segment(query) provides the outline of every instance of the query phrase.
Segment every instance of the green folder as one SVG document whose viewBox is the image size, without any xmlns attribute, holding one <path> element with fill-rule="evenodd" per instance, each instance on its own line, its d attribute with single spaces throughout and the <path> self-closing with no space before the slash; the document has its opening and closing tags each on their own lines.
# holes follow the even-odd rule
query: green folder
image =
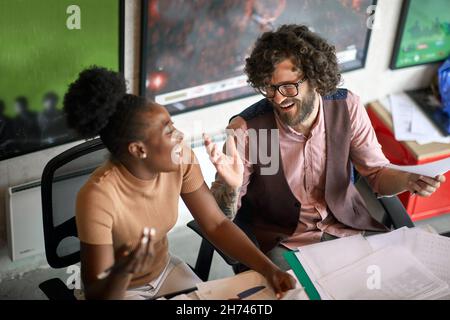
<svg viewBox="0 0 450 320">
<path fill-rule="evenodd" d="M 307 273 L 303 267 L 295 254 L 295 251 L 286 251 L 283 255 L 293 270 L 297 278 L 304 288 L 310 300 L 322 300 L 317 290 L 313 284 Z"/>
</svg>

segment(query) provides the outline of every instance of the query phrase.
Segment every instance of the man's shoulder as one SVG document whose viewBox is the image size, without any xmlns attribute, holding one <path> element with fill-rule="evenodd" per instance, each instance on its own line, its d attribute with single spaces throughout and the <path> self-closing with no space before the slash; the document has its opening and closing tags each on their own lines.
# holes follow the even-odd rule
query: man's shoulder
<svg viewBox="0 0 450 320">
<path fill-rule="evenodd" d="M 355 112 L 361 105 L 361 101 L 359 96 L 350 90 L 343 88 L 339 88 L 337 91 L 332 94 L 324 96 L 322 96 L 322 98 L 324 102 L 340 101 L 345 101 L 347 108 L 351 114 Z"/>
<path fill-rule="evenodd" d="M 322 99 L 325 100 L 343 100 L 347 99 L 349 95 L 352 95 L 352 92 L 345 88 L 339 88 L 333 93 L 328 95 L 322 96 Z"/>
<path fill-rule="evenodd" d="M 273 111 L 272 105 L 268 99 L 264 98 L 248 107 L 238 114 L 235 115 L 231 118 L 227 129 L 247 129 L 248 123 L 251 120 L 266 114 Z"/>
</svg>

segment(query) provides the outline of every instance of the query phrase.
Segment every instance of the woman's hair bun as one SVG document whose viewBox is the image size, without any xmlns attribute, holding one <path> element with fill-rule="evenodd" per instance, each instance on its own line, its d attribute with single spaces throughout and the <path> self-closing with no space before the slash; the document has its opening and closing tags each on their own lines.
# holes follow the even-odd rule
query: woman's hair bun
<svg viewBox="0 0 450 320">
<path fill-rule="evenodd" d="M 116 110 L 119 103 L 126 94 L 126 83 L 122 74 L 101 67 L 93 66 L 82 71 L 79 75 L 77 80 L 69 85 L 68 91 L 65 95 L 63 104 L 67 119 L 68 126 L 76 131 L 82 138 L 89 138 L 97 136 L 103 128 L 107 125 L 110 118 Z"/>
</svg>

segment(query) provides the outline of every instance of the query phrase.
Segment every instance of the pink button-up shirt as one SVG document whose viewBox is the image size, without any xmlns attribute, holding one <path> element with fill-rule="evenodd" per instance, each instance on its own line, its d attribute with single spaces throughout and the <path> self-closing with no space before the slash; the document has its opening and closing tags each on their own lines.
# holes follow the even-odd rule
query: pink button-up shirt
<svg viewBox="0 0 450 320">
<path fill-rule="evenodd" d="M 294 248 L 304 245 L 319 242 L 324 232 L 339 237 L 352 235 L 362 232 L 340 224 L 328 210 L 324 197 L 326 178 L 326 133 L 322 100 L 320 96 L 319 110 L 318 115 L 308 137 L 307 137 L 281 122 L 279 118 L 275 116 L 279 131 L 281 158 L 286 180 L 293 194 L 301 204 L 299 223 L 293 235 L 281 244 L 289 248 Z M 374 192 L 378 192 L 379 181 L 384 171 L 384 167 L 389 163 L 382 151 L 365 109 L 361 103 L 359 97 L 349 91 L 347 98 L 351 123 L 351 145 L 350 156 L 352 162 L 360 174 L 365 177 Z M 242 197 L 246 194 L 248 185 L 253 171 L 252 165 L 244 159 L 244 182 L 239 194 L 238 208 L 240 207 Z M 247 129 L 244 124 L 243 130 Z"/>
</svg>

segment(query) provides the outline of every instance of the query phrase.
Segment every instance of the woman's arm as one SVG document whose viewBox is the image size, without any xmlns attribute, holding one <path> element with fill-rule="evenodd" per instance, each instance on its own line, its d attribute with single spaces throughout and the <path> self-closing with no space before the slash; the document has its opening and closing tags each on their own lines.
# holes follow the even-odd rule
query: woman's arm
<svg viewBox="0 0 450 320">
<path fill-rule="evenodd" d="M 191 193 L 183 194 L 180 195 L 207 238 L 224 253 L 237 260 L 243 263 L 250 268 L 262 274 L 278 293 L 294 288 L 295 280 L 288 274 L 283 272 L 266 257 L 237 226 L 228 219 L 225 216 L 220 210 L 214 198 L 205 183 L 199 189 Z"/>
</svg>

